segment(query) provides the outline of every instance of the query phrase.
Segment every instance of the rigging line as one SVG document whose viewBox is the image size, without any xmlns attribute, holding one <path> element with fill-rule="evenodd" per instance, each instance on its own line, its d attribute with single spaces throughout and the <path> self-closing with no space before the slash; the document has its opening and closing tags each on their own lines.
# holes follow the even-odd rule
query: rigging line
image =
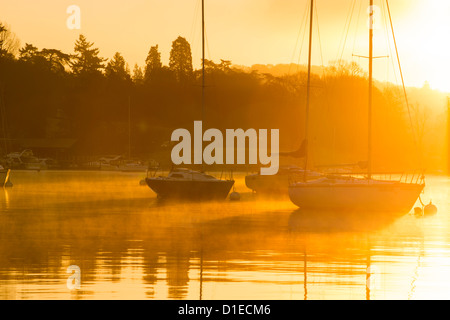
<svg viewBox="0 0 450 320">
<path fill-rule="evenodd" d="M 318 14 L 317 4 L 316 4 L 313 9 L 314 9 L 314 14 L 316 21 L 315 25 L 317 26 L 317 36 L 319 47 L 321 59 L 322 78 L 324 78 L 324 68 L 323 55 L 321 42 L 320 33 L 319 23 Z M 313 156 L 314 154 L 312 149 L 310 145 L 309 150 L 310 159 L 313 160 L 314 160 Z M 310 161 L 313 162 L 314 164 L 314 161 Z M 311 84 L 310 87 L 312 87 Z"/>
<path fill-rule="evenodd" d="M 345 49 L 345 45 L 349 31 L 352 19 L 354 9 L 356 2 L 356 0 L 354 0 L 349 9 L 349 11 L 347 15 L 346 22 L 344 26 L 344 32 L 341 39 L 338 50 L 338 53 L 336 59 L 338 61 L 342 59 L 343 53 Z M 342 52 L 341 49 L 341 43 L 342 45 Z"/>
<path fill-rule="evenodd" d="M 201 45 L 202 47 L 201 40 L 201 13 L 202 9 L 201 6 L 202 0 L 198 0 L 195 7 L 194 16 L 192 25 L 191 36 L 190 36 L 192 40 L 191 41 L 192 45 L 191 46 L 191 53 L 193 56 L 196 55 L 202 55 L 201 50 Z M 197 21 L 200 20 L 200 31 L 197 30 L 199 30 Z M 197 40 L 200 38 L 200 41 Z"/>
<path fill-rule="evenodd" d="M 208 38 L 207 35 L 206 22 L 205 20 L 205 24 L 204 33 L 205 39 L 206 51 L 208 56 L 211 62 L 212 60 L 213 62 L 212 57 L 209 46 Z M 206 60 L 206 57 L 205 58 Z"/>
<path fill-rule="evenodd" d="M 196 27 L 196 22 L 198 18 L 199 6 L 201 2 L 201 0 L 197 0 L 194 10 L 194 15 L 191 27 L 189 38 L 193 45 L 196 41 L 196 34 L 197 36 Z"/>
<path fill-rule="evenodd" d="M 345 22 L 342 35 L 341 34 L 341 38 L 339 42 L 336 58 L 335 60 L 337 61 L 339 58 L 341 50 L 341 45 L 342 45 L 345 32 L 346 28 L 347 30 L 347 25 L 350 15 L 350 13 L 355 2 L 355 0 L 352 1 L 354 2 L 351 2 L 347 13 Z"/>
<path fill-rule="evenodd" d="M 304 21 L 306 21 L 306 16 L 308 7 L 306 6 L 305 5 L 305 10 L 303 15 L 302 22 L 299 29 L 297 36 L 295 45 L 290 62 L 291 62 L 289 66 L 288 73 L 289 76 L 291 69 L 291 64 L 294 63 L 295 53 L 297 52 L 297 48 L 301 33 L 302 29 L 304 30 L 303 25 Z M 302 49 L 303 43 L 303 41 L 301 45 L 301 47 Z M 301 49 L 300 50 L 300 56 L 301 54 Z M 302 42 L 303 40 L 304 36 L 303 35 Z"/>
<path fill-rule="evenodd" d="M 207 35 L 207 30 L 205 26 L 205 41 L 207 54 L 209 58 L 209 60 L 213 63 L 214 63 L 212 57 L 210 50 L 209 43 Z M 215 73 L 213 72 L 212 71 L 209 75 L 210 80 L 211 79 L 210 83 L 211 85 L 209 86 L 215 86 L 216 83 L 215 78 Z M 205 59 L 206 61 L 206 56 Z"/>
<path fill-rule="evenodd" d="M 309 137 L 309 118 L 310 100 L 310 96 L 311 89 L 310 91 L 311 74 L 312 42 L 313 26 L 314 0 L 311 0 L 310 10 L 309 29 L 309 35 L 308 58 L 308 69 L 307 82 L 306 103 L 305 126 L 305 141 L 306 145 L 304 169 L 304 174 L 303 179 L 305 183 L 307 179 L 308 157 L 308 152 L 309 152 L 307 144 Z"/>
<path fill-rule="evenodd" d="M 356 22 L 355 32 L 353 44 L 352 53 L 353 54 L 355 53 L 355 49 L 356 43 L 357 34 L 360 18 L 362 5 L 362 1 L 360 1 L 360 5 L 358 11 L 358 16 Z"/>
<path fill-rule="evenodd" d="M 389 55 L 387 56 L 389 56 L 386 63 L 386 80 L 385 87 L 389 81 L 389 65 L 391 54 L 389 40 L 388 34 L 387 30 L 386 15 L 384 8 L 384 3 L 385 2 L 381 1 L 381 9 L 383 20 L 384 29 L 386 36 L 385 38 L 386 42 L 386 51 L 388 51 Z"/>
<path fill-rule="evenodd" d="M 384 8 L 384 4 L 382 0 L 381 3 L 381 9 L 383 20 L 384 29 L 386 36 L 385 38 L 386 42 L 386 52 L 387 50 L 389 54 L 388 57 L 386 64 L 386 76 L 385 87 L 389 80 L 389 65 L 391 52 L 389 50 L 389 40 L 387 30 L 386 16 Z"/>
<path fill-rule="evenodd" d="M 387 52 L 388 50 L 388 57 L 386 63 L 386 78 L 385 82 L 383 86 L 383 90 L 384 90 L 388 87 L 389 81 L 389 65 L 391 60 L 392 54 L 391 49 L 390 51 L 389 35 L 387 25 L 386 12 L 384 6 L 384 2 L 382 1 L 379 3 L 381 4 L 381 8 L 382 18 L 385 35 L 386 47 Z M 391 109 L 389 107 L 386 111 L 386 117 L 391 117 L 393 113 Z M 389 130 L 392 126 L 391 122 L 390 121 L 389 124 Z"/>
<path fill-rule="evenodd" d="M 348 36 L 350 29 L 352 21 L 354 9 L 355 8 L 356 0 L 353 5 L 352 9 L 348 26 L 343 45 L 341 55 L 339 60 L 342 61 L 342 60 L 344 53 L 347 41 Z"/>
<path fill-rule="evenodd" d="M 401 77 L 403 90 L 408 111 L 409 118 L 413 135 L 414 144 L 416 145 L 416 151 L 418 152 L 418 156 L 420 164 L 418 165 L 422 166 L 423 164 L 422 158 L 419 151 L 418 136 L 416 139 L 415 132 L 413 122 L 411 114 L 410 107 L 406 91 L 403 74 L 402 70 L 399 56 L 398 49 L 395 36 L 392 19 L 390 11 L 388 0 L 386 0 L 386 4 L 389 17 L 390 24 L 394 43 L 396 52 L 397 60 L 399 68 L 400 75 Z"/>
<path fill-rule="evenodd" d="M 205 18 L 204 11 L 204 0 L 202 0 L 202 4 L 201 6 L 202 10 L 201 14 L 202 18 L 202 94 L 201 99 L 202 111 L 201 116 L 202 114 L 202 121 L 205 122 L 205 70 L 205 21 L 204 16 Z M 203 171 L 203 161 L 202 159 L 201 168 L 202 173 Z"/>
<path fill-rule="evenodd" d="M 395 82 L 398 86 L 398 80 L 395 67 L 394 62 L 392 51 L 391 41 L 390 41 L 388 25 L 388 20 L 387 20 L 385 4 L 383 1 L 381 1 L 384 23 L 386 34 L 386 39 L 388 46 L 387 48 L 389 52 L 390 59 L 392 66 L 393 70 L 393 74 L 395 81 Z M 387 78 L 387 82 L 389 82 L 389 70 L 388 68 L 387 74 L 388 72 Z M 387 66 L 389 69 L 389 62 L 388 64 L 387 62 Z"/>
<path fill-rule="evenodd" d="M 322 78 L 324 82 L 323 90 L 324 92 L 325 99 L 327 111 L 328 115 L 332 107 L 331 106 L 330 99 L 328 89 L 328 83 L 326 75 L 323 57 L 322 47 L 321 42 L 320 31 L 318 13 L 317 4 L 315 7 L 316 24 L 317 26 L 318 40 L 320 51 L 322 67 Z M 333 156 L 335 156 L 335 150 L 333 150 Z"/>
<path fill-rule="evenodd" d="M 299 52 L 299 57 L 298 55 L 297 63 L 295 67 L 296 67 L 296 73 L 298 73 L 300 69 L 300 65 L 303 46 L 306 35 L 306 23 L 305 21 L 305 25 L 304 32 L 302 38 L 301 44 Z"/>
<path fill-rule="evenodd" d="M 4 99 L 4 88 L 2 83 L 0 83 L 0 113 L 1 119 L 2 131 L 4 146 L 4 151 L 6 155 L 7 153 L 7 139 L 6 120 L 6 113 Z"/>
<path fill-rule="evenodd" d="M 320 32 L 319 23 L 318 14 L 317 5 L 314 7 L 315 11 L 316 22 L 317 28 L 318 40 L 320 52 L 322 67 L 322 77 L 324 74 L 324 67 L 323 54 L 321 42 Z"/>
<path fill-rule="evenodd" d="M 302 51 L 305 38 L 307 29 L 307 23 L 309 19 L 307 19 L 307 15 L 305 15 L 304 19 L 304 23 L 303 34 L 300 49 L 299 55 L 297 63 L 296 70 L 297 74 L 299 72 L 301 56 Z M 308 5 L 306 8 L 306 13 L 308 13 L 310 8 L 310 4 L 308 1 Z"/>
</svg>

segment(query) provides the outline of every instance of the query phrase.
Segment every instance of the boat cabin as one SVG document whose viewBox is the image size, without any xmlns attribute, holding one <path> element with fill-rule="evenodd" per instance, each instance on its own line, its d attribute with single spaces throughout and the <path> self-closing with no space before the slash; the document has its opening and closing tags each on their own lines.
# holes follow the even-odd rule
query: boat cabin
<svg viewBox="0 0 450 320">
<path fill-rule="evenodd" d="M 170 172 L 167 178 L 171 179 L 190 180 L 216 180 L 216 178 L 205 173 L 188 169 L 184 168 L 176 168 Z"/>
</svg>

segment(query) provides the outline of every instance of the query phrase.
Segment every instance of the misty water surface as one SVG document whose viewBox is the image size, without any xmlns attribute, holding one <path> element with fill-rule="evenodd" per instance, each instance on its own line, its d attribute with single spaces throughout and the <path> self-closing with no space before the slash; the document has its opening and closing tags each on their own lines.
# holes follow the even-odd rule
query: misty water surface
<svg viewBox="0 0 450 320">
<path fill-rule="evenodd" d="M 138 185 L 145 174 L 104 172 L 59 172 L 55 171 L 27 172 L 13 172 L 13 188 L 0 191 L 0 299 L 433 299 L 450 299 L 450 218 L 449 177 L 428 176 L 424 202 L 432 198 L 439 211 L 433 216 L 419 217 L 409 214 L 398 217 L 380 215 L 315 213 L 301 211 L 287 199 L 272 199 L 256 198 L 245 188 L 242 175 L 237 175 L 236 190 L 242 194 L 241 202 L 202 203 L 157 203 L 155 194 L 147 187 Z M 67 288 L 67 267 L 78 265 L 81 271 L 81 286 L 79 290 Z"/>
</svg>

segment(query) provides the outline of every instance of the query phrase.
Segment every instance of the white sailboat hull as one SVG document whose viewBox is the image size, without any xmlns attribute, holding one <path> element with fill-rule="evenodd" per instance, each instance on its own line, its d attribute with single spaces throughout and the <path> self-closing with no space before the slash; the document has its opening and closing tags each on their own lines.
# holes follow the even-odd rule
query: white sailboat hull
<svg viewBox="0 0 450 320">
<path fill-rule="evenodd" d="M 424 184 L 412 184 L 396 182 L 389 182 L 367 181 L 364 183 L 359 182 L 357 183 L 297 183 L 289 187 L 289 195 L 292 202 L 300 208 L 318 210 L 343 211 L 380 212 L 386 212 L 407 213 L 412 209 L 424 187 Z"/>
</svg>

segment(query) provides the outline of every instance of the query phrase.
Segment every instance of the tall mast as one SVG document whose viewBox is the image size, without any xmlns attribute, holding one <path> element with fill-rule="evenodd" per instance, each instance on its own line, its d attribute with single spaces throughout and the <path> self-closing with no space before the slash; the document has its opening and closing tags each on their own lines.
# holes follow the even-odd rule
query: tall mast
<svg viewBox="0 0 450 320">
<path fill-rule="evenodd" d="M 201 109 L 202 107 L 201 113 L 201 117 L 202 123 L 204 122 L 205 112 L 205 82 L 205 30 L 204 9 L 204 0 L 202 0 L 202 92 Z M 202 156 L 201 168 L 201 172 L 203 172 L 203 158 Z"/>
<path fill-rule="evenodd" d="M 9 138 L 6 125 L 6 110 L 5 105 L 4 90 L 4 86 L 2 82 L 0 82 L 0 113 L 1 119 L 2 135 L 4 146 L 3 144 L 4 149 L 4 151 L 3 149 L 5 156 L 8 152 L 8 144 Z"/>
<path fill-rule="evenodd" d="M 372 99 L 373 79 L 372 81 L 373 75 L 373 64 L 372 66 L 373 60 L 373 0 L 370 0 L 369 21 L 369 86 L 368 97 L 369 101 L 368 102 L 368 180 L 370 180 L 372 175 Z"/>
<path fill-rule="evenodd" d="M 204 0 L 202 0 L 202 122 L 204 119 L 204 109 L 205 99 L 204 95 L 205 83 L 205 31 L 204 12 Z"/>
<path fill-rule="evenodd" d="M 128 159 L 131 159 L 131 96 L 129 96 L 128 99 Z"/>
<path fill-rule="evenodd" d="M 307 90 L 306 99 L 306 103 L 305 126 L 305 147 L 306 145 L 304 172 L 304 181 L 306 181 L 307 177 L 308 154 L 308 141 L 309 121 L 309 117 L 310 97 L 310 93 L 311 71 L 311 62 L 312 40 L 313 19 L 314 1 L 315 0 L 311 0 L 310 7 L 310 20 L 309 41 L 308 64 Z"/>
</svg>

